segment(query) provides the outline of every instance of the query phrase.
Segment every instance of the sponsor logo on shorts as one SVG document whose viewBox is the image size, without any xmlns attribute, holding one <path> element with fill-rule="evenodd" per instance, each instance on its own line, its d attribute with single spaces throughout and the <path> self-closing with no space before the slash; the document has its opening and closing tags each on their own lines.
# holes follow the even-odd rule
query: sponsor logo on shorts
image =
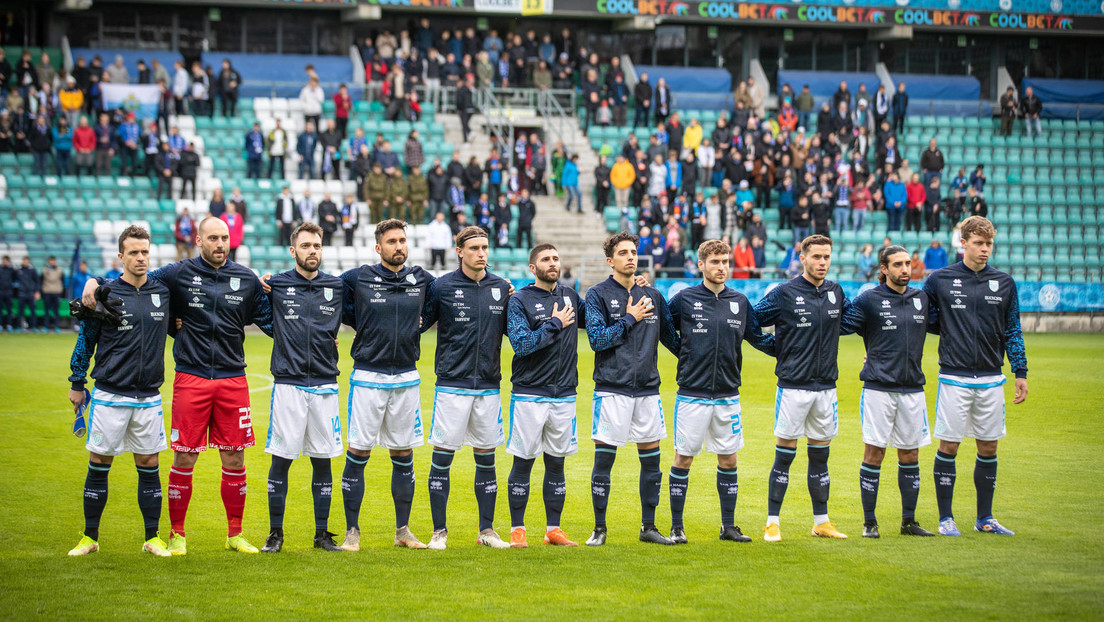
<svg viewBox="0 0 1104 622">
<path fill-rule="evenodd" d="M 180 433 L 179 435 L 179 430 L 175 428 L 171 430 L 170 439 L 173 442 L 177 442 L 179 439 Z"/>
</svg>

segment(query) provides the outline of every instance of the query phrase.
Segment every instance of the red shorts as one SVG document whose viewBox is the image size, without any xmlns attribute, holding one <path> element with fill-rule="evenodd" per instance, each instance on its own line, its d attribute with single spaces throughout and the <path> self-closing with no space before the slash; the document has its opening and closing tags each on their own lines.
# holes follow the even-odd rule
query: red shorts
<svg viewBox="0 0 1104 622">
<path fill-rule="evenodd" d="M 256 444 L 252 427 L 248 384 L 245 376 L 221 379 L 208 379 L 184 373 L 177 373 L 174 378 L 170 441 L 172 450 L 177 452 L 198 453 L 209 447 L 229 451 L 239 451 Z"/>
</svg>

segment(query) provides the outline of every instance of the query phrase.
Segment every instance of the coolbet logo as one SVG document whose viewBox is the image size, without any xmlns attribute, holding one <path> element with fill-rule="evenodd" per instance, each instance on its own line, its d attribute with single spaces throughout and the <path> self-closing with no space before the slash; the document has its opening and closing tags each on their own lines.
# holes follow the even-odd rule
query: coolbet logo
<svg viewBox="0 0 1104 622">
<path fill-rule="evenodd" d="M 986 27 L 1004 29 L 1054 29 L 1073 30 L 1073 19 L 1054 15 L 1003 13 L 966 13 L 955 10 L 939 10 L 908 7 L 908 1 L 897 1 L 902 8 L 889 12 L 879 9 L 850 6 L 827 6 L 801 5 L 796 7 L 783 5 L 709 0 L 697 2 L 662 0 L 596 0 L 596 10 L 603 14 L 655 16 L 670 15 L 711 19 L 788 21 L 847 24 L 887 24 L 944 27 Z M 400 2 L 400 0 L 368 0 L 372 2 Z"/>
</svg>

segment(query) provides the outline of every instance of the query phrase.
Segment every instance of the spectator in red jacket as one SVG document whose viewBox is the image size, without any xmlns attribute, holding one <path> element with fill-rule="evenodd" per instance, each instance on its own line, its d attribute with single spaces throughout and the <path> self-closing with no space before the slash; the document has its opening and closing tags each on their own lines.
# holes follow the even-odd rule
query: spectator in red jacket
<svg viewBox="0 0 1104 622">
<path fill-rule="evenodd" d="M 96 145 L 96 138 L 94 130 L 89 125 L 87 117 L 82 116 L 76 129 L 73 136 L 74 166 L 77 175 L 80 176 L 82 168 L 86 168 L 89 174 L 93 173 L 94 159 L 94 153 Z"/>
<path fill-rule="evenodd" d="M 754 255 L 746 236 L 740 238 L 733 252 L 734 266 L 732 274 L 732 279 L 747 279 L 756 273 L 756 267 Z"/>
<path fill-rule="evenodd" d="M 921 223 L 922 209 L 926 200 L 927 196 L 926 188 L 920 182 L 920 178 L 919 174 L 913 174 L 909 182 L 906 186 L 907 205 L 906 214 L 906 222 L 905 231 L 921 231 Z"/>
<path fill-rule="evenodd" d="M 347 123 L 353 106 L 345 84 L 340 84 L 338 91 L 333 95 L 334 109 L 337 130 L 343 141 L 347 136 Z"/>
<path fill-rule="evenodd" d="M 233 203 L 227 203 L 225 209 L 227 210 L 219 217 L 227 224 L 229 231 L 229 247 L 230 245 L 229 257 L 231 261 L 236 261 L 236 251 L 241 246 L 244 235 L 244 219 L 236 210 L 236 205 Z"/>
<path fill-rule="evenodd" d="M 871 208 L 872 196 L 867 186 L 863 177 L 859 176 L 856 181 L 857 181 L 855 190 L 851 194 L 851 217 L 854 231 L 860 231 L 863 227 L 868 212 Z"/>
</svg>

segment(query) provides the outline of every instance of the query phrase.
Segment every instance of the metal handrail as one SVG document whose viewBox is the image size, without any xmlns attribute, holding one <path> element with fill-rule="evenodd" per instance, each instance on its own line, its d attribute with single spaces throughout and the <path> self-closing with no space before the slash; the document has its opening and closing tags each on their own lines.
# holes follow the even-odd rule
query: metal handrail
<svg viewBox="0 0 1104 622">
<path fill-rule="evenodd" d="M 476 107 L 482 112 L 490 135 L 498 140 L 500 147 L 499 152 L 500 158 L 504 159 L 506 163 L 505 170 L 509 170 L 513 165 L 514 153 L 514 127 L 512 121 L 491 89 L 483 87 L 476 90 L 475 95 Z"/>
<path fill-rule="evenodd" d="M 551 133 L 555 134 L 558 141 L 563 143 L 570 150 L 574 152 L 576 132 L 570 131 L 570 125 L 574 123 L 574 118 L 566 113 L 556 97 L 552 93 L 541 92 L 537 100 L 537 106 L 538 114 L 545 119 L 545 126 Z"/>
</svg>

